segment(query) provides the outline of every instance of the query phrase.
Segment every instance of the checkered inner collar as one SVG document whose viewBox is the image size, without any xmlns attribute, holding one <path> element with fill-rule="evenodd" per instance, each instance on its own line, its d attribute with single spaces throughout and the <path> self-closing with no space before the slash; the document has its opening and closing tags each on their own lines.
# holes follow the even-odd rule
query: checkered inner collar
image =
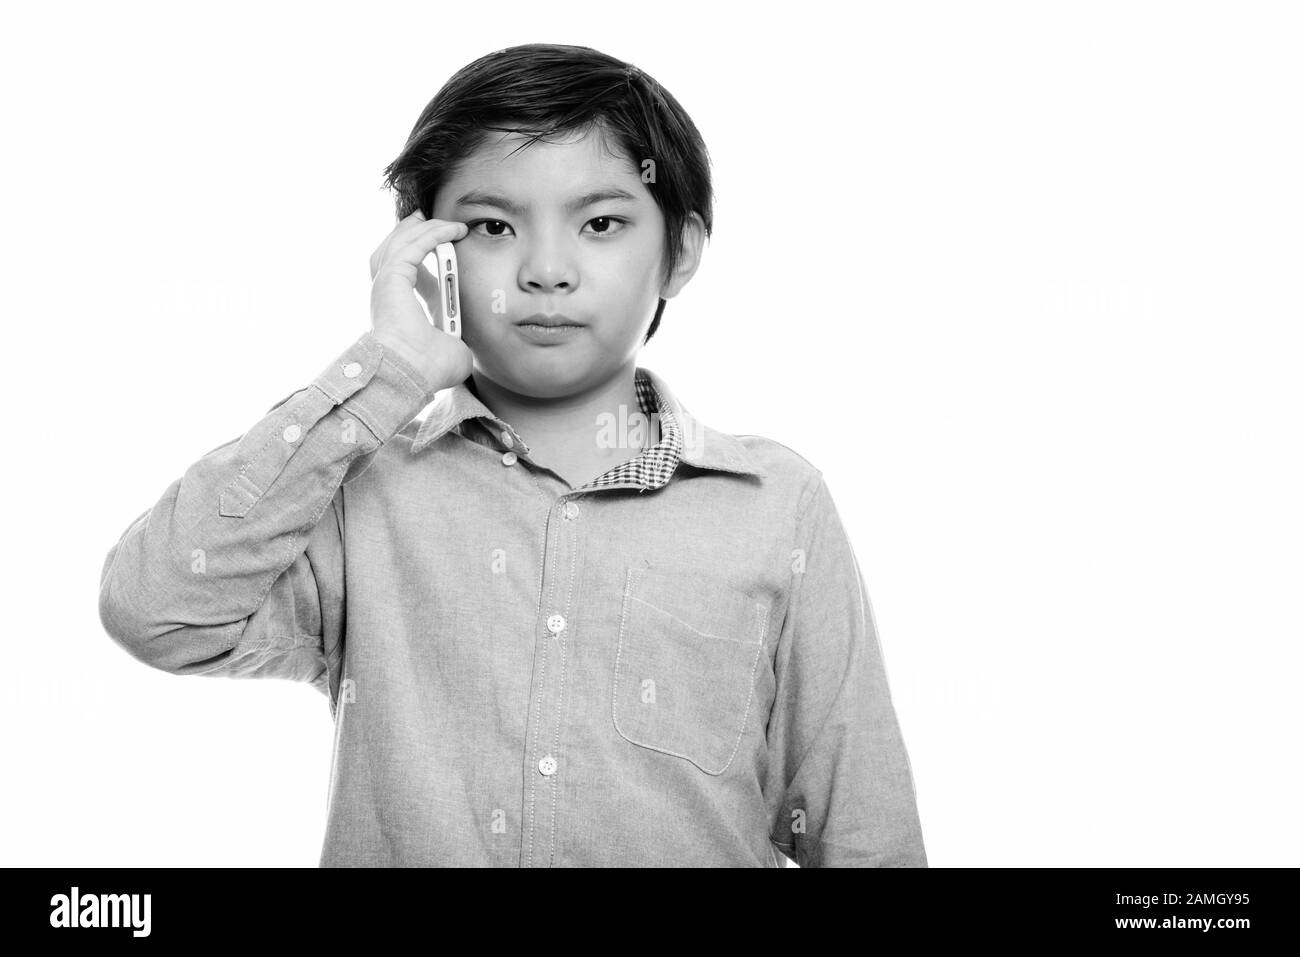
<svg viewBox="0 0 1300 957">
<path fill-rule="evenodd" d="M 653 428 L 653 423 L 658 423 L 659 442 L 644 449 L 634 458 L 609 470 L 580 488 L 584 490 L 611 485 L 630 483 L 640 486 L 643 490 L 660 488 L 669 481 L 680 459 L 682 448 L 682 435 L 680 427 L 660 394 L 643 370 L 638 368 L 635 377 L 636 394 L 641 411 Z"/>
</svg>

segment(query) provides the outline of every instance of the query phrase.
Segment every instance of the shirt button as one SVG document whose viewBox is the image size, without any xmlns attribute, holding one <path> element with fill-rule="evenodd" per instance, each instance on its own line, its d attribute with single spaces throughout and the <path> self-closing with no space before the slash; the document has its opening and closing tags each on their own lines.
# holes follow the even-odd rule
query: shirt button
<svg viewBox="0 0 1300 957">
<path fill-rule="evenodd" d="M 296 424 L 292 424 L 283 431 L 282 436 L 285 441 L 291 443 L 296 442 L 301 436 L 301 428 Z"/>
<path fill-rule="evenodd" d="M 578 504 L 572 500 L 565 503 L 563 513 L 565 520 L 574 520 L 578 515 L 580 510 Z"/>
<path fill-rule="evenodd" d="M 506 447 L 509 448 L 513 447 L 514 441 L 508 430 L 502 430 L 500 434 L 501 440 Z"/>
<path fill-rule="evenodd" d="M 557 769 L 557 763 L 553 757 L 548 754 L 540 760 L 538 766 L 540 773 L 546 776 L 553 775 Z"/>
<path fill-rule="evenodd" d="M 547 621 L 547 628 L 553 634 L 557 634 L 563 630 L 566 624 L 566 619 L 561 615 L 557 614 L 549 617 Z"/>
<path fill-rule="evenodd" d="M 512 451 L 510 451 L 503 454 L 502 459 L 502 463 L 506 466 L 511 466 L 516 463 L 518 457 L 516 453 Z"/>
<path fill-rule="evenodd" d="M 362 367 L 360 363 L 354 361 L 347 364 L 343 367 L 343 375 L 348 378 L 355 378 L 361 373 Z"/>
</svg>

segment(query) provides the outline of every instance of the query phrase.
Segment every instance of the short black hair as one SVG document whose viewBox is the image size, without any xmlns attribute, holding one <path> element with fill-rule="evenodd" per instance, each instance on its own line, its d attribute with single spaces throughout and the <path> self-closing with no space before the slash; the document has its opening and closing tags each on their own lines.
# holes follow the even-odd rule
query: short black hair
<svg viewBox="0 0 1300 957">
<path fill-rule="evenodd" d="M 396 210 L 399 221 L 419 209 L 430 219 L 437 189 L 492 131 L 514 130 L 531 134 L 520 149 L 545 136 L 600 127 L 641 174 L 665 220 L 664 278 L 671 274 L 683 253 L 683 228 L 691 212 L 698 213 L 710 238 L 713 224 L 710 159 L 702 137 L 688 114 L 668 91 L 637 67 L 589 47 L 551 44 L 522 44 L 490 53 L 461 68 L 441 88 L 422 111 L 399 156 L 385 170 L 385 187 L 396 192 Z M 661 298 L 643 344 L 648 342 L 659 326 L 666 301 Z"/>
</svg>

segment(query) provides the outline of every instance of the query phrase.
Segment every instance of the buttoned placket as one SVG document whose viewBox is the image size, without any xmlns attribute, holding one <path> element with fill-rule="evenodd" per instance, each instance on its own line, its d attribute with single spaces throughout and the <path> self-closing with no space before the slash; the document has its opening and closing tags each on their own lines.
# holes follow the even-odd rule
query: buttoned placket
<svg viewBox="0 0 1300 957">
<path fill-rule="evenodd" d="M 502 476 L 502 482 L 523 481 L 547 493 L 557 491 L 547 512 L 539 604 L 533 635 L 534 651 L 526 727 L 522 798 L 520 867 L 548 867 L 554 864 L 557 846 L 564 839 L 556 824 L 565 783 L 564 697 L 573 691 L 566 681 L 571 642 L 580 638 L 574 619 L 579 573 L 583 565 L 583 520 L 585 510 L 594 507 L 591 499 L 596 493 L 621 489 L 648 490 L 644 485 L 630 481 L 573 489 L 554 472 L 531 461 L 529 447 L 509 425 L 498 418 L 484 416 L 481 430 L 463 434 L 497 453 L 500 469 L 532 471 L 528 476 Z"/>
<path fill-rule="evenodd" d="M 565 696 L 572 693 L 571 684 L 566 681 L 572 641 L 581 639 L 574 618 L 578 584 L 577 577 L 583 565 L 583 518 L 593 493 L 619 489 L 643 490 L 643 486 L 629 481 L 596 488 L 571 489 L 555 473 L 530 462 L 527 445 L 499 419 L 486 431 L 497 441 L 502 469 L 533 469 L 528 481 L 536 481 L 539 488 L 560 490 L 547 512 L 539 607 L 534 632 L 534 651 L 525 750 L 520 865 L 524 867 L 546 867 L 554 865 L 557 846 L 563 839 L 556 822 L 565 783 L 564 724 Z"/>
</svg>

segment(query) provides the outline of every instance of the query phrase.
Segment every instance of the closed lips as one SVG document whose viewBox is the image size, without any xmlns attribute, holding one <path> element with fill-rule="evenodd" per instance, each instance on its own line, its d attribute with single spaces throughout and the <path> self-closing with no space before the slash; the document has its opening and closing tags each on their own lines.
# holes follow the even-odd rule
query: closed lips
<svg viewBox="0 0 1300 957">
<path fill-rule="evenodd" d="M 548 326 L 571 325 L 576 326 L 581 324 L 561 314 L 554 314 L 550 316 L 540 314 L 536 314 L 525 319 L 519 321 L 519 325 L 537 325 Z"/>
</svg>

